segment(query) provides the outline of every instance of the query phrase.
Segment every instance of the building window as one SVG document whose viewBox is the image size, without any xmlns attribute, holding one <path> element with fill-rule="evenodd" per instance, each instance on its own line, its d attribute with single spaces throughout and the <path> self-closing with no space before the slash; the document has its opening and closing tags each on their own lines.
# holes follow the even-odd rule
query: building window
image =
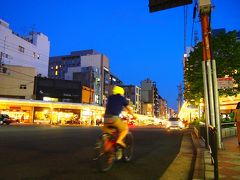
<svg viewBox="0 0 240 180">
<path fill-rule="evenodd" d="M 23 53 L 24 53 L 25 48 L 21 46 L 19 46 L 18 50 Z"/>
<path fill-rule="evenodd" d="M 20 89 L 27 89 L 27 88 L 25 84 L 20 84 Z"/>
<path fill-rule="evenodd" d="M 58 75 L 58 71 L 56 69 L 55 73 L 56 77 Z"/>
<path fill-rule="evenodd" d="M 58 65 L 56 65 L 55 69 L 57 70 L 58 69 Z"/>
<path fill-rule="evenodd" d="M 40 55 L 38 53 L 34 52 L 33 53 L 33 58 L 38 59 L 40 59 Z"/>
</svg>

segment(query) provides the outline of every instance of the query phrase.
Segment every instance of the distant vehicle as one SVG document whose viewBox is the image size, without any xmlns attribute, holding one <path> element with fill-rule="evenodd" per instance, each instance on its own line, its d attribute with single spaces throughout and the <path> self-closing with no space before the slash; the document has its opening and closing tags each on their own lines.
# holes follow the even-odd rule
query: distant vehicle
<svg viewBox="0 0 240 180">
<path fill-rule="evenodd" d="M 12 121 L 9 116 L 10 115 L 4 114 L 0 114 L 0 125 L 7 124 L 8 126 L 11 122 L 12 124 Z"/>
<path fill-rule="evenodd" d="M 129 121 L 128 124 L 128 126 L 133 127 L 131 126 L 135 126 L 135 121 L 131 120 L 133 121 Z"/>
<path fill-rule="evenodd" d="M 181 118 L 172 117 L 170 118 L 169 118 L 167 126 L 168 129 L 182 129 L 183 128 L 183 124 L 181 120 L 179 119 Z"/>
</svg>

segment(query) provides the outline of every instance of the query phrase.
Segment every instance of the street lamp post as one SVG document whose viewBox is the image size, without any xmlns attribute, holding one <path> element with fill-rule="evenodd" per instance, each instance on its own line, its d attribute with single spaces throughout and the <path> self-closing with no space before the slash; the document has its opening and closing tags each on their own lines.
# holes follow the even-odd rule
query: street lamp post
<svg viewBox="0 0 240 180">
<path fill-rule="evenodd" d="M 199 11 L 201 22 L 202 34 L 203 56 L 202 66 L 203 68 L 203 73 L 204 91 L 206 115 L 206 126 L 207 134 L 208 136 L 208 126 L 211 125 L 217 129 L 217 140 L 218 148 L 222 148 L 221 130 L 220 117 L 219 119 L 220 114 L 219 107 L 219 99 L 217 83 L 216 64 L 214 59 L 213 58 L 211 48 L 211 33 L 210 22 L 209 18 L 211 14 L 211 1 L 209 0 L 199 0 Z M 209 144 L 209 137 L 207 136 L 207 144 Z"/>
<path fill-rule="evenodd" d="M 203 56 L 204 58 L 202 63 L 203 69 L 204 92 L 205 101 L 206 117 L 206 127 L 210 124 L 216 128 L 218 133 L 217 132 L 218 148 L 222 148 L 221 138 L 221 134 L 219 106 L 219 99 L 217 85 L 217 80 L 215 60 L 213 60 L 211 50 L 211 46 L 210 42 L 211 38 L 210 33 L 210 28 L 209 24 L 210 24 L 209 18 L 211 13 L 211 0 L 198 0 L 202 31 Z M 155 0 L 149 0 L 149 11 L 154 12 L 185 5 L 192 3 L 192 0 Z"/>
</svg>

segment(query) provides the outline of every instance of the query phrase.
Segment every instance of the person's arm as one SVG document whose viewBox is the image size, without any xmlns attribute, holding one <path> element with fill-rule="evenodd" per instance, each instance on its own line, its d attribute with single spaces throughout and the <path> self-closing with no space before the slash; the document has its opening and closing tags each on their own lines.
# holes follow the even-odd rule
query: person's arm
<svg viewBox="0 0 240 180">
<path fill-rule="evenodd" d="M 128 104 L 126 107 L 125 105 L 125 108 L 129 114 L 131 114 L 135 120 L 137 118 L 132 109 Z"/>
<path fill-rule="evenodd" d="M 238 121 L 237 120 L 237 108 L 234 112 L 234 122 Z"/>
</svg>

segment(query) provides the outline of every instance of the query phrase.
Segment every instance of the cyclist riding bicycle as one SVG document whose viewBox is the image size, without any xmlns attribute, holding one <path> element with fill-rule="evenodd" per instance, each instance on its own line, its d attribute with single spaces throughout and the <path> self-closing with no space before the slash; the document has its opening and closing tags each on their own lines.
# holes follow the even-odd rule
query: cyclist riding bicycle
<svg viewBox="0 0 240 180">
<path fill-rule="evenodd" d="M 103 131 L 103 133 L 109 133 L 110 131 L 110 127 L 116 127 L 119 133 L 118 139 L 117 139 L 116 143 L 120 145 L 120 146 L 124 148 L 126 147 L 126 145 L 123 141 L 125 137 L 128 133 L 128 127 L 127 123 L 124 123 L 122 119 L 119 116 L 123 109 L 125 108 L 129 114 L 130 114 L 134 117 L 132 118 L 136 118 L 136 117 L 133 112 L 129 105 L 129 103 L 125 97 L 124 96 L 124 90 L 123 88 L 118 86 L 114 86 L 112 93 L 114 93 L 108 97 L 107 102 L 104 118 L 104 125 L 102 129 Z"/>
</svg>

